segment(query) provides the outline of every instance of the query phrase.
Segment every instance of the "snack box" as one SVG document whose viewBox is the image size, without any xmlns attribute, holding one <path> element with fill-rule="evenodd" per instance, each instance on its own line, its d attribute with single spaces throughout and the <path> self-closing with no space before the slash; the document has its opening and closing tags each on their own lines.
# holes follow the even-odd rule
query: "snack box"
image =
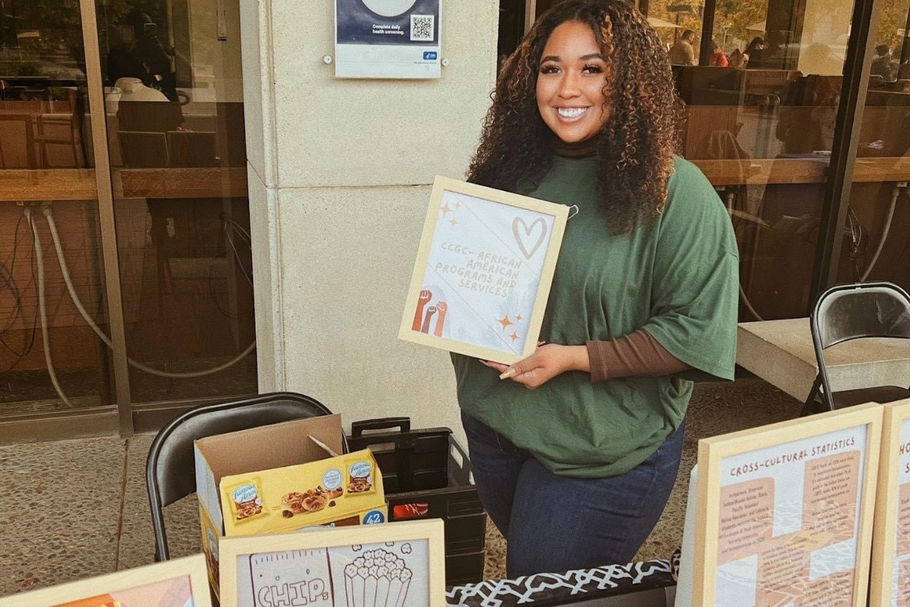
<svg viewBox="0 0 910 607">
<path fill-rule="evenodd" d="M 195 467 L 204 552 L 209 568 L 210 581 L 217 594 L 218 578 L 218 541 L 223 537 L 288 532 L 321 526 L 339 526 L 381 523 L 388 519 L 382 477 L 370 449 L 334 456 L 328 452 L 342 453 L 344 437 L 339 414 L 297 420 L 208 437 L 195 441 Z"/>
</svg>

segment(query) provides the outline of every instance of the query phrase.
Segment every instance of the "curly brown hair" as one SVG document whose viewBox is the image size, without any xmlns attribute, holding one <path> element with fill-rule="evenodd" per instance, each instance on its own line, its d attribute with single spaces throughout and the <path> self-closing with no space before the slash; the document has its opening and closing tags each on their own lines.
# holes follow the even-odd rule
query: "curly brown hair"
<svg viewBox="0 0 910 607">
<path fill-rule="evenodd" d="M 598 168 L 596 186 L 609 231 L 615 234 L 625 233 L 659 214 L 666 200 L 667 185 L 679 143 L 679 128 L 683 106 L 675 90 L 668 56 L 657 35 L 640 12 L 625 0 L 565 0 L 541 16 L 503 67 L 492 97 L 493 101 L 485 119 L 480 143 L 468 171 L 468 181 L 513 192 L 520 184 L 537 184 L 551 166 L 553 134 L 543 121 L 537 106 L 536 86 L 543 49 L 554 29 L 565 22 L 580 22 L 590 26 L 607 64 L 604 94 L 612 110 L 597 145 Z"/>
</svg>

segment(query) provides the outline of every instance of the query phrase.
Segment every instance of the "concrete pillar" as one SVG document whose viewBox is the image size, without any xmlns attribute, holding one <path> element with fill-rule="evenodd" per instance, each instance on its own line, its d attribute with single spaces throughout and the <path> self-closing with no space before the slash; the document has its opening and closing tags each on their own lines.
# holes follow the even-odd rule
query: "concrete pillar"
<svg viewBox="0 0 910 607">
<path fill-rule="evenodd" d="M 260 391 L 290 390 L 310 395 L 342 415 L 346 426 L 358 419 L 409 414 L 415 427 L 448 426 L 460 430 L 452 369 L 447 353 L 398 341 L 397 333 L 434 175 L 462 178 L 477 142 L 495 79 L 498 3 L 487 0 L 444 0 L 443 5 L 443 58 L 450 60 L 441 80 L 337 80 L 322 57 L 333 54 L 334 2 L 301 2 L 297 0 L 245 0 L 241 3 L 242 51 Z"/>
</svg>

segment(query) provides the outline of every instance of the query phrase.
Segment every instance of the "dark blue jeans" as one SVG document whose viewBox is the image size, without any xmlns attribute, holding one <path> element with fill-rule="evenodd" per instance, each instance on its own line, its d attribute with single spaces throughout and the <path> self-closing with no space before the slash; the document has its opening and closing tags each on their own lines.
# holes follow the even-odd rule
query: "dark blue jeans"
<svg viewBox="0 0 910 607">
<path fill-rule="evenodd" d="M 550 472 L 529 453 L 516 447 L 502 436 L 472 417 L 461 414 L 469 446 L 469 454 L 480 498 L 494 523 L 507 540 L 507 574 L 510 578 L 544 572 L 554 572 L 630 562 L 661 516 L 675 482 L 682 452 L 685 422 L 644 462 L 626 474 L 600 479 L 582 479 L 559 476 Z"/>
</svg>

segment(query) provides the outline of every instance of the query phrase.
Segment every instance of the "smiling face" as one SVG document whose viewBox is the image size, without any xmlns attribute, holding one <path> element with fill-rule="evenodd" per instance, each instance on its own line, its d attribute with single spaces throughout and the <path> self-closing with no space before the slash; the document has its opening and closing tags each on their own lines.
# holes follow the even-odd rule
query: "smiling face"
<svg viewBox="0 0 910 607">
<path fill-rule="evenodd" d="M 563 23 L 554 29 L 543 50 L 536 87 L 537 104 L 541 117 L 550 129 L 563 141 L 569 143 L 584 141 L 599 133 L 610 114 L 604 91 L 607 65 L 591 28 L 583 23 L 573 21 Z"/>
</svg>

